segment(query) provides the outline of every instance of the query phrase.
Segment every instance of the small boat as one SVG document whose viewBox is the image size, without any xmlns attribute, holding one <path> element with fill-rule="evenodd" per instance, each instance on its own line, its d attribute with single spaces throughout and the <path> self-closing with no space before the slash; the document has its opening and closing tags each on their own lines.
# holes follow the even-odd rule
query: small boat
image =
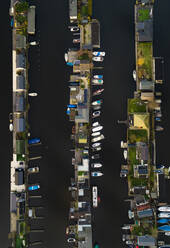
<svg viewBox="0 0 170 248">
<path fill-rule="evenodd" d="M 98 57 L 99 56 L 105 56 L 105 52 L 99 52 L 95 51 L 94 53 L 93 51 L 93 55 Z"/>
<path fill-rule="evenodd" d="M 123 156 L 124 154 L 124 159 L 127 160 L 127 150 L 124 150 Z"/>
<path fill-rule="evenodd" d="M 66 62 L 68 62 L 68 54 L 66 52 L 64 56 Z"/>
<path fill-rule="evenodd" d="M 136 70 L 134 70 L 133 73 L 133 77 L 136 82 L 137 75 L 136 74 Z"/>
<path fill-rule="evenodd" d="M 94 75 L 93 78 L 96 79 L 103 79 L 103 75 Z"/>
<path fill-rule="evenodd" d="M 101 111 L 97 111 L 93 112 L 92 117 L 93 115 L 93 118 L 99 117 L 101 113 Z"/>
<path fill-rule="evenodd" d="M 13 124 L 11 123 L 10 122 L 9 127 L 10 132 L 14 131 L 13 130 Z"/>
<path fill-rule="evenodd" d="M 104 90 L 105 89 L 100 89 L 96 91 L 94 93 L 93 91 L 93 96 L 96 96 L 101 94 Z"/>
<path fill-rule="evenodd" d="M 99 132 L 95 132 L 91 134 L 91 136 L 96 137 L 96 136 L 100 136 L 102 134 Z"/>
<path fill-rule="evenodd" d="M 94 177 L 99 177 L 103 175 L 103 173 L 99 172 L 93 172 L 90 174 Z"/>
<path fill-rule="evenodd" d="M 164 224 L 170 222 L 170 219 L 162 218 L 164 219 L 159 219 L 157 222 L 157 223 L 162 224 Z"/>
<path fill-rule="evenodd" d="M 99 143 L 95 143 L 92 145 L 92 149 L 93 148 L 101 146 L 101 143 L 97 142 Z"/>
<path fill-rule="evenodd" d="M 102 166 L 102 164 L 100 163 L 92 163 L 91 166 L 93 168 L 101 168 Z"/>
<path fill-rule="evenodd" d="M 93 79 L 92 82 L 93 85 L 102 85 L 103 84 L 103 80 L 101 79 Z"/>
<path fill-rule="evenodd" d="M 166 212 L 162 212 L 158 214 L 158 217 L 161 218 L 170 218 L 170 213 Z"/>
<path fill-rule="evenodd" d="M 162 206 L 158 208 L 159 211 L 164 212 L 170 212 L 170 206 Z"/>
<path fill-rule="evenodd" d="M 36 93 L 29 93 L 28 95 L 33 97 L 39 95 Z"/>
<path fill-rule="evenodd" d="M 92 132 L 97 132 L 102 130 L 103 128 L 103 126 L 94 126 L 96 127 L 92 128 Z"/>
<path fill-rule="evenodd" d="M 98 126 L 99 124 L 100 126 L 99 122 L 95 122 L 91 125 L 94 127 Z"/>
<path fill-rule="evenodd" d="M 93 102 L 92 103 L 93 106 L 102 104 L 104 102 L 101 100 L 97 100 Z"/>
</svg>

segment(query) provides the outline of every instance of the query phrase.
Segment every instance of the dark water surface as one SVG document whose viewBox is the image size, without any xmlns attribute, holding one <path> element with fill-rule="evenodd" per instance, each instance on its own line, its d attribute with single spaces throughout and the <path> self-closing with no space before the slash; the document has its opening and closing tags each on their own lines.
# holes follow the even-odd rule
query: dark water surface
<svg viewBox="0 0 170 248">
<path fill-rule="evenodd" d="M 32 59 L 29 80 L 32 91 L 36 91 L 40 94 L 37 99 L 31 99 L 30 122 L 32 136 L 40 136 L 43 143 L 41 150 L 43 157 L 40 163 L 41 169 L 40 177 L 43 197 L 42 203 L 46 209 L 46 219 L 45 224 L 46 232 L 43 236 L 47 248 L 68 248 L 65 239 L 65 228 L 67 224 L 68 208 L 69 204 L 67 189 L 70 177 L 73 173 L 71 162 L 71 154 L 69 150 L 72 146 L 69 138 L 71 127 L 65 114 L 66 106 L 68 102 L 68 92 L 67 81 L 69 77 L 69 72 L 63 60 L 63 55 L 66 48 L 71 47 L 71 35 L 68 31 L 68 1 L 54 0 L 46 1 L 30 1 L 37 5 L 37 30 L 36 39 L 41 41 L 41 53 L 39 48 L 31 48 L 30 53 Z M 125 139 L 126 131 L 125 127 L 117 125 L 117 119 L 126 119 L 127 97 L 132 97 L 135 85 L 131 76 L 135 65 L 134 54 L 134 14 L 133 9 L 134 1 L 115 0 L 99 1 L 94 1 L 94 17 L 101 21 L 101 45 L 107 54 L 104 63 L 104 75 L 105 85 L 103 113 L 101 121 L 104 125 L 104 132 L 105 138 L 103 151 L 104 177 L 96 181 L 99 187 L 101 203 L 95 214 L 94 237 L 101 244 L 101 248 L 122 248 L 120 228 L 127 220 L 128 203 L 124 201 L 127 196 L 127 184 L 119 179 L 120 164 L 124 162 L 120 147 L 120 140 Z M 11 39 L 10 22 L 8 14 L 9 1 L 2 1 L 0 21 L 1 29 L 1 57 L 0 61 L 1 81 L 0 99 L 1 119 L 1 147 L 0 151 L 1 171 L 0 175 L 1 183 L 0 193 L 1 197 L 0 212 L 1 227 L 0 238 L 0 248 L 6 248 L 8 243 L 7 236 L 9 229 L 9 162 L 12 157 L 11 136 L 8 130 L 8 115 L 11 110 Z M 157 136 L 157 155 L 158 161 L 170 165 L 169 144 L 170 107 L 169 94 L 170 88 L 169 84 L 170 78 L 170 33 L 169 29 L 170 17 L 169 12 L 170 0 L 158 0 L 155 6 L 155 55 L 165 57 L 165 83 L 162 88 L 163 92 L 163 124 L 165 131 Z M 164 197 L 168 200 L 170 187 L 170 183 L 162 182 L 167 186 L 161 185 Z"/>
</svg>

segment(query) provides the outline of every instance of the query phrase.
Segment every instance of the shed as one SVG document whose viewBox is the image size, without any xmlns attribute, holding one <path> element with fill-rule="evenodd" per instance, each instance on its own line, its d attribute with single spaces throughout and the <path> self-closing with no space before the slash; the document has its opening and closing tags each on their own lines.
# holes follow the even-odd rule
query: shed
<svg viewBox="0 0 170 248">
<path fill-rule="evenodd" d="M 25 152 L 25 140 L 16 140 L 16 154 L 24 154 Z"/>
<path fill-rule="evenodd" d="M 16 78 L 16 89 L 25 89 L 25 77 L 22 75 L 17 75 Z"/>
</svg>

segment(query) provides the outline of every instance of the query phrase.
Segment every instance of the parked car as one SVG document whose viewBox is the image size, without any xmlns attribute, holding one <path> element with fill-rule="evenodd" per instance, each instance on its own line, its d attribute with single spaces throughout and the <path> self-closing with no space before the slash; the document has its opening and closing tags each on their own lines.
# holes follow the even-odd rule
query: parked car
<svg viewBox="0 0 170 248">
<path fill-rule="evenodd" d="M 100 57 L 95 57 L 91 58 L 94 59 L 92 60 L 98 62 L 102 62 L 104 59 L 105 58 L 98 56 Z"/>
<path fill-rule="evenodd" d="M 97 126 L 93 128 L 92 127 L 92 132 L 97 132 L 102 130 L 103 128 L 103 126 Z"/>
<path fill-rule="evenodd" d="M 97 137 L 93 138 L 92 139 L 91 141 L 93 142 L 97 142 L 103 139 L 104 139 L 104 135 L 103 134 Z"/>
<path fill-rule="evenodd" d="M 80 43 L 80 39 L 73 39 L 73 43 L 76 44 L 76 43 Z"/>
<path fill-rule="evenodd" d="M 95 118 L 100 116 L 101 112 L 102 111 L 95 111 L 94 113 L 93 111 L 92 117 Z"/>
<path fill-rule="evenodd" d="M 96 79 L 103 79 L 103 75 L 94 75 L 93 78 Z"/>
<path fill-rule="evenodd" d="M 79 31 L 79 27 L 75 26 L 74 26 L 70 28 L 70 31 L 73 32 Z"/>
<path fill-rule="evenodd" d="M 92 144 L 92 146 L 93 148 L 98 147 L 102 144 L 98 142 L 99 143 L 96 143 Z"/>
<path fill-rule="evenodd" d="M 99 56 L 105 56 L 105 52 L 99 52 L 95 51 L 94 53 L 93 51 L 93 55 L 98 57 Z"/>
<path fill-rule="evenodd" d="M 101 132 L 95 132 L 91 134 L 91 136 L 96 137 L 96 136 L 100 136 L 101 134 Z"/>
</svg>

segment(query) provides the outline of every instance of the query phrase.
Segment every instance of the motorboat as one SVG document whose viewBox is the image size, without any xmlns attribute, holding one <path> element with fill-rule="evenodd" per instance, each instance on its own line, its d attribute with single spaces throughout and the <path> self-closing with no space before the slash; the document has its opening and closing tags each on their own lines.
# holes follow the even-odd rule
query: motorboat
<svg viewBox="0 0 170 248">
<path fill-rule="evenodd" d="M 162 212 L 158 214 L 158 217 L 161 218 L 170 218 L 170 213 L 166 212 Z"/>
<path fill-rule="evenodd" d="M 99 172 L 93 172 L 92 171 L 91 176 L 95 177 L 99 177 L 105 175 L 103 173 L 98 171 Z"/>
<path fill-rule="evenodd" d="M 98 89 L 100 90 L 95 90 L 97 91 L 93 92 L 93 96 L 96 96 L 101 94 L 104 90 L 105 89 Z"/>
<path fill-rule="evenodd" d="M 100 105 L 103 103 L 103 100 L 97 100 L 93 102 L 92 103 L 93 106 Z"/>
<path fill-rule="evenodd" d="M 66 62 L 68 62 L 68 54 L 66 52 L 64 56 Z"/>
<path fill-rule="evenodd" d="M 95 51 L 94 50 L 93 55 L 98 57 L 99 56 L 105 56 L 105 52 L 102 52 L 98 51 L 100 52 Z"/>
<path fill-rule="evenodd" d="M 93 112 L 92 117 L 93 115 L 93 118 L 99 117 L 101 113 L 101 111 L 97 111 Z"/>
<path fill-rule="evenodd" d="M 94 75 L 93 78 L 96 79 L 103 79 L 103 75 Z"/>
<path fill-rule="evenodd" d="M 100 163 L 92 163 L 91 166 L 93 168 L 101 168 L 102 166 L 102 164 Z"/>
<path fill-rule="evenodd" d="M 101 132 L 95 132 L 91 134 L 91 136 L 96 137 L 96 136 L 100 136 L 101 134 Z"/>
<path fill-rule="evenodd" d="M 133 72 L 133 77 L 136 82 L 136 80 L 137 76 L 136 71 L 135 69 Z"/>
<path fill-rule="evenodd" d="M 127 160 L 127 154 L 128 154 L 127 150 L 124 150 L 123 155 L 124 155 L 124 159 Z"/>
<path fill-rule="evenodd" d="M 92 148 L 98 147 L 102 144 L 98 142 L 99 143 L 96 143 L 92 144 Z"/>
<path fill-rule="evenodd" d="M 164 212 L 170 212 L 170 206 L 162 206 L 158 208 L 159 211 Z"/>
<path fill-rule="evenodd" d="M 97 126 L 93 128 L 92 127 L 92 132 L 97 132 L 102 130 L 103 128 L 103 126 Z"/>
<path fill-rule="evenodd" d="M 98 126 L 99 124 L 100 126 L 99 122 L 95 122 L 91 125 L 94 127 Z"/>
<path fill-rule="evenodd" d="M 98 62 L 103 62 L 104 58 L 101 56 L 97 56 L 99 57 L 93 57 L 92 60 Z"/>
<path fill-rule="evenodd" d="M 34 97 L 38 95 L 37 93 L 29 93 L 28 95 L 32 97 Z"/>
<path fill-rule="evenodd" d="M 103 140 L 104 139 L 104 135 L 103 134 L 99 135 L 101 136 L 95 137 L 91 140 L 92 144 L 93 142 L 97 142 Z"/>
<path fill-rule="evenodd" d="M 93 79 L 92 82 L 93 85 L 102 85 L 104 81 L 102 80 L 104 79 Z"/>
<path fill-rule="evenodd" d="M 93 148 L 92 149 L 93 152 L 101 151 L 102 150 L 101 146 Z"/>
</svg>

